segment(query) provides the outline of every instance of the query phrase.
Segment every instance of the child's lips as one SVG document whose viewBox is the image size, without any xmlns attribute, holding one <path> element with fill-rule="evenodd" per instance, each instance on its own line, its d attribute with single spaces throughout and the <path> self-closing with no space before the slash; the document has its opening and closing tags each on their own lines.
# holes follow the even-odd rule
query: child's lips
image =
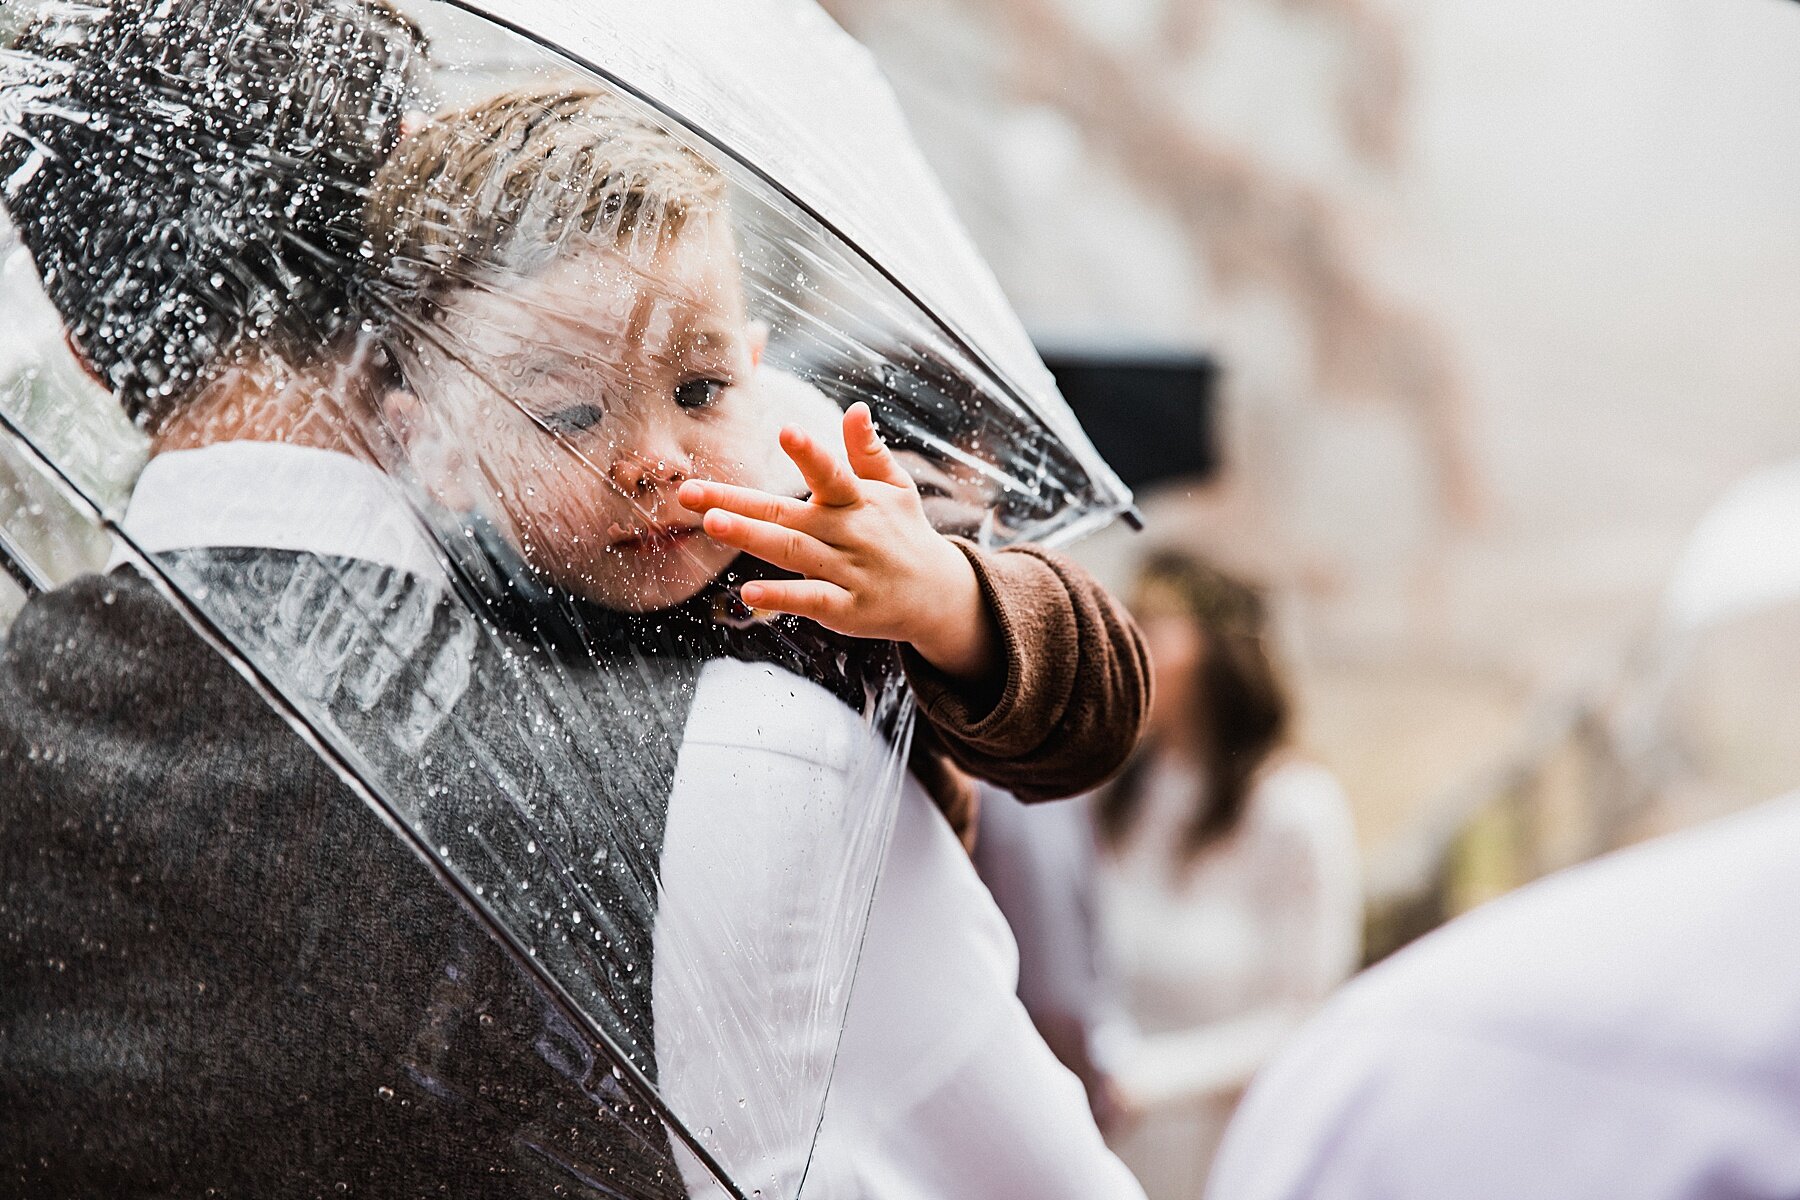
<svg viewBox="0 0 1800 1200">
<path fill-rule="evenodd" d="M 615 552 L 666 554 L 684 546 L 703 533 L 697 525 L 668 526 L 655 525 L 632 527 L 615 524 L 609 530 L 609 548 Z"/>
</svg>

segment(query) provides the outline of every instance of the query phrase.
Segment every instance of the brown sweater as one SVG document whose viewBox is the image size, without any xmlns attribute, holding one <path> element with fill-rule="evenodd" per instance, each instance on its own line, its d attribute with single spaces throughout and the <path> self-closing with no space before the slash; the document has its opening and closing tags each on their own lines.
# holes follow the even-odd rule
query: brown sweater
<svg viewBox="0 0 1800 1200">
<path fill-rule="evenodd" d="M 1004 676 L 972 687 L 945 676 L 908 648 L 902 658 L 924 719 L 916 735 L 911 765 L 966 845 L 972 845 L 978 803 L 970 775 L 1004 788 L 1028 803 L 1087 792 L 1115 774 L 1135 747 L 1147 714 L 1151 685 L 1147 654 L 1141 634 L 1122 606 L 1081 567 L 1052 552 L 1029 546 L 988 554 L 964 539 L 953 539 L 971 562 L 1001 636 Z"/>
</svg>

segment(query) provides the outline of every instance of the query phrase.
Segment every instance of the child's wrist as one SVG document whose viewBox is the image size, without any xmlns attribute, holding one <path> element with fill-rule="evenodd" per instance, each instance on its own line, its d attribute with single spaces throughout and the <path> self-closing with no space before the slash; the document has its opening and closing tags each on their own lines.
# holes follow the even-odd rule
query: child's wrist
<svg viewBox="0 0 1800 1200">
<path fill-rule="evenodd" d="M 976 571 L 963 552 L 947 539 L 939 539 L 945 555 L 939 585 L 927 590 L 919 635 L 910 641 L 913 649 L 933 667 L 949 677 L 967 683 L 979 682 L 997 674 L 1000 668 L 999 633 L 994 615 L 990 611 Z"/>
</svg>

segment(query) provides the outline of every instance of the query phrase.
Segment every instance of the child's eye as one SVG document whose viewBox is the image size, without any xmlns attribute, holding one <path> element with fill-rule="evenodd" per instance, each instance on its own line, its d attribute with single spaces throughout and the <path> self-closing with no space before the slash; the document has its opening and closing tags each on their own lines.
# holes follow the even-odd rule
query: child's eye
<svg viewBox="0 0 1800 1200">
<path fill-rule="evenodd" d="M 719 395 L 727 388 L 728 384 L 716 379 L 704 378 L 692 380 L 679 384 L 674 390 L 674 397 L 677 404 L 684 409 L 697 409 L 709 407 L 717 401 Z"/>
<path fill-rule="evenodd" d="M 953 498 L 952 492 L 946 487 L 938 483 L 927 480 L 921 480 L 916 482 L 918 492 L 922 499 L 948 499 Z"/>
<path fill-rule="evenodd" d="M 576 433 L 592 428 L 603 419 L 603 410 L 595 404 L 575 404 L 556 410 L 542 418 L 544 425 L 553 431 L 564 433 Z"/>
</svg>

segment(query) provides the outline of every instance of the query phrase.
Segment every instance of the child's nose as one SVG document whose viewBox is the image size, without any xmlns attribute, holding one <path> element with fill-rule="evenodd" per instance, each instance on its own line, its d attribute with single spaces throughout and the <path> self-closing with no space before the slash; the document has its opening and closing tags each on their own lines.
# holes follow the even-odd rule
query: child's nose
<svg viewBox="0 0 1800 1200">
<path fill-rule="evenodd" d="M 657 488 L 677 485 L 694 474 L 692 458 L 676 438 L 665 435 L 658 435 L 646 430 L 629 444 L 620 446 L 615 453 L 609 471 L 613 483 L 627 493 L 645 492 Z"/>
</svg>

